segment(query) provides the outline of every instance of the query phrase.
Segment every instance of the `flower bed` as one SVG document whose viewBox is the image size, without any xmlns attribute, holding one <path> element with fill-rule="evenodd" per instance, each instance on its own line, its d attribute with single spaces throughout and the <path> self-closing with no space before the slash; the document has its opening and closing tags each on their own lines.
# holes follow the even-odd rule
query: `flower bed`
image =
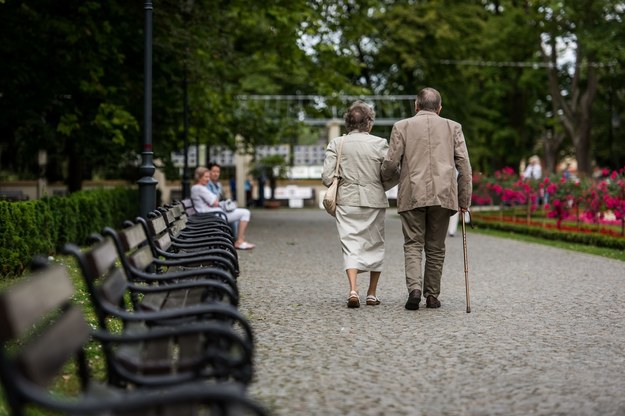
<svg viewBox="0 0 625 416">
<path fill-rule="evenodd" d="M 495 204 L 500 206 L 502 210 L 506 208 L 517 210 L 522 208 L 525 216 L 524 224 L 529 227 L 538 227 L 549 230 L 554 228 L 562 232 L 576 232 L 605 235 L 613 237 L 625 237 L 625 167 L 615 171 L 602 170 L 600 178 L 569 178 L 562 176 L 552 175 L 540 180 L 525 180 L 515 173 L 513 169 L 508 167 L 496 172 L 492 178 L 478 175 L 474 176 L 474 192 L 472 204 L 477 205 Z M 545 221 L 537 222 L 535 218 L 542 215 L 556 220 L 555 225 Z M 503 223 L 516 223 L 518 219 L 503 220 L 503 210 L 496 220 Z M 600 226 L 620 224 L 620 230 L 613 228 Z M 577 225 L 573 229 L 566 223 L 571 221 Z M 580 224 L 594 225 L 594 227 L 581 227 Z M 490 221 L 494 218 L 482 217 L 484 221 Z"/>
<path fill-rule="evenodd" d="M 578 226 L 566 223 L 555 224 L 549 220 L 530 220 L 528 223 L 526 218 L 506 215 L 490 212 L 472 212 L 472 219 L 474 223 L 477 227 L 530 235 L 536 237 L 551 240 L 556 240 L 622 250 L 625 250 L 625 239 L 620 232 L 614 229 L 603 227 L 598 227 Z"/>
</svg>

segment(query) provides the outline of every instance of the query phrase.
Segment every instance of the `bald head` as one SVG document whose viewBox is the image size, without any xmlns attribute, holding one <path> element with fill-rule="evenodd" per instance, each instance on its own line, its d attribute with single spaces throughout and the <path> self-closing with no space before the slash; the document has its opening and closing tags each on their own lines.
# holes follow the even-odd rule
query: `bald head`
<svg viewBox="0 0 625 416">
<path fill-rule="evenodd" d="M 442 101 L 441 97 L 438 91 L 432 88 L 427 87 L 423 89 L 419 92 L 416 100 L 415 105 L 417 111 L 423 110 L 425 111 L 440 112 Z"/>
</svg>

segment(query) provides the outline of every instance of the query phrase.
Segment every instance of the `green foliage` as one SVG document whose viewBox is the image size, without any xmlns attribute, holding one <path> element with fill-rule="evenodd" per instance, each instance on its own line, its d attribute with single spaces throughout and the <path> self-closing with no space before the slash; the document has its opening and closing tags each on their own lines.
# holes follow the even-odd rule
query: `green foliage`
<svg viewBox="0 0 625 416">
<path fill-rule="evenodd" d="M 90 234 L 101 230 L 106 226 L 119 227 L 124 220 L 135 218 L 138 214 L 138 193 L 137 189 L 116 188 L 84 191 L 77 192 L 66 197 L 51 197 L 35 201 L 15 202 L 0 201 L 0 215 L 3 220 L 0 224 L 0 276 L 20 275 L 27 266 L 33 255 L 40 254 L 48 256 L 55 254 L 67 241 L 81 245 L 86 243 Z"/>
<path fill-rule="evenodd" d="M 95 125 L 107 134 L 111 136 L 113 142 L 121 145 L 125 145 L 125 138 L 127 135 L 127 131 L 131 130 L 135 132 L 139 131 L 139 126 L 135 118 L 126 110 L 118 105 L 110 103 L 102 103 L 99 107 L 98 112 L 94 121 Z"/>
<path fill-rule="evenodd" d="M 601 166 L 620 167 L 625 157 L 622 143 L 625 88 L 622 65 L 625 56 L 622 2 L 615 0 L 588 2 L 448 1 L 392 1 L 276 0 L 260 1 L 162 0 L 153 4 L 153 140 L 155 156 L 166 163 L 171 151 L 183 148 L 185 118 L 189 121 L 188 139 L 205 144 L 234 146 L 234 137 L 241 133 L 250 148 L 300 134 L 303 130 L 296 120 L 288 120 L 281 110 L 262 106 L 243 107 L 236 96 L 252 94 L 317 94 L 325 96 L 385 94 L 414 94 L 425 85 L 437 88 L 443 95 L 443 116 L 462 122 L 474 170 L 489 174 L 534 153 L 549 152 L 556 159 L 569 149 L 543 147 L 547 135 L 567 131 L 560 120 L 583 119 L 562 111 L 568 107 L 554 101 L 554 97 L 575 107 L 573 101 L 593 102 L 592 146 L 588 150 Z M 144 76 L 143 65 L 145 12 L 141 4 L 119 0 L 11 0 L 0 7 L 0 95 L 0 161 L 4 171 L 35 179 L 40 173 L 34 156 L 40 148 L 49 151 L 48 179 L 72 182 L 72 190 L 79 189 L 81 178 L 132 176 L 141 142 Z M 582 45 L 578 90 L 573 91 L 574 81 L 566 67 L 550 74 L 544 66 L 516 65 L 529 62 L 544 63 L 541 42 L 547 36 L 575 46 Z M 595 99 L 584 93 L 591 61 L 610 64 L 595 68 L 599 81 Z M 562 97 L 549 89 L 549 75 L 557 77 L 558 90 L 568 95 Z M 318 112 L 330 116 L 336 103 L 330 99 Z M 189 110 L 185 117 L 185 91 Z M 574 143 L 570 136 L 563 144 Z"/>
<path fill-rule="evenodd" d="M 570 231 L 565 232 L 553 229 L 549 229 L 524 225 L 489 220 L 483 221 L 476 217 L 474 222 L 478 228 L 490 229 L 510 232 L 527 235 L 547 240 L 559 241 L 620 250 L 625 250 L 625 238 L 614 237 L 595 233 L 572 232 Z"/>
</svg>

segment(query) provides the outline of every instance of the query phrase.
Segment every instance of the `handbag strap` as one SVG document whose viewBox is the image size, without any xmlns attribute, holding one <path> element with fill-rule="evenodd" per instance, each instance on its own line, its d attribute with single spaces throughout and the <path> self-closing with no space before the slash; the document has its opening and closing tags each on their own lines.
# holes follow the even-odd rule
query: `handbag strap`
<svg viewBox="0 0 625 416">
<path fill-rule="evenodd" d="M 343 143 L 345 139 L 343 138 L 340 143 L 338 153 L 334 177 L 338 177 L 339 168 L 340 164 L 340 160 L 342 151 Z"/>
</svg>

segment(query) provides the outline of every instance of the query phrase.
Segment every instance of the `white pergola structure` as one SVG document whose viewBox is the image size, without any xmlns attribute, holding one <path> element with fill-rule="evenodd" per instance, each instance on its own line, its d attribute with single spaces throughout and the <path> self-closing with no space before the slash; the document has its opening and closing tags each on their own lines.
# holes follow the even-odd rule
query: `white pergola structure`
<svg viewBox="0 0 625 416">
<path fill-rule="evenodd" d="M 242 111 L 248 108 L 261 108 L 270 117 L 288 120 L 296 120 L 306 125 L 323 127 L 327 128 L 328 141 L 334 137 L 340 136 L 343 123 L 343 112 L 354 102 L 360 99 L 373 107 L 376 113 L 375 126 L 391 126 L 399 120 L 413 116 L 415 112 L 414 108 L 416 95 L 342 95 L 338 94 L 333 96 L 310 95 L 241 95 L 237 96 Z M 237 187 L 237 200 L 243 200 L 243 184 L 250 162 L 250 156 L 241 151 L 235 154 L 236 177 Z M 241 143 L 243 138 L 238 137 L 236 142 Z"/>
<path fill-rule="evenodd" d="M 263 106 L 267 112 L 282 118 L 296 119 L 308 125 L 325 126 L 332 120 L 341 118 L 344 110 L 353 102 L 359 100 L 366 102 L 376 110 L 376 125 L 391 126 L 398 120 L 414 115 L 414 107 L 415 95 L 366 95 L 361 96 L 349 95 L 322 96 L 318 95 L 241 95 L 237 97 L 243 107 L 251 104 Z"/>
</svg>

